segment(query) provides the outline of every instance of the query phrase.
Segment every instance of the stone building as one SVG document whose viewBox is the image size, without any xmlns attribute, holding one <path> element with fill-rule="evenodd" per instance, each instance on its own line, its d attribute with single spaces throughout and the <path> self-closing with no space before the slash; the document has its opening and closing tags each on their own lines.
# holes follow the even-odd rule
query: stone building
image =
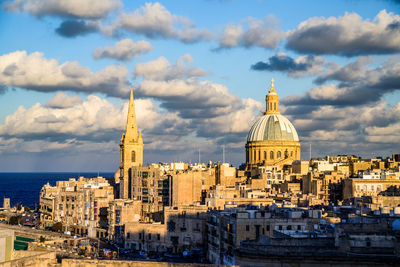
<svg viewBox="0 0 400 267">
<path fill-rule="evenodd" d="M 248 170 L 259 165 L 275 165 L 282 166 L 296 160 L 300 160 L 300 144 L 296 129 L 286 117 L 280 114 L 279 107 L 279 97 L 274 88 L 273 79 L 271 82 L 271 88 L 266 97 L 266 109 L 263 116 L 256 121 L 249 131 L 246 146 L 246 165 Z"/>
<path fill-rule="evenodd" d="M 371 196 L 377 196 L 380 192 L 384 191 L 391 186 L 400 186 L 399 175 L 394 173 L 387 173 L 383 172 L 376 175 L 363 175 L 359 177 L 355 178 L 351 178 L 344 180 L 343 195 L 343 199 L 349 199 L 354 197 Z"/>
<path fill-rule="evenodd" d="M 330 201 L 335 202 L 343 199 L 342 194 L 342 184 L 345 179 L 348 178 L 348 173 L 344 173 L 336 171 L 324 171 L 322 172 L 310 172 L 306 175 L 303 175 L 302 184 L 302 190 L 303 194 L 310 194 L 315 196 L 325 204 L 329 204 Z"/>
<path fill-rule="evenodd" d="M 310 232 L 318 229 L 320 221 L 321 212 L 317 211 L 306 212 L 301 210 L 281 209 L 262 209 L 255 206 L 250 206 L 246 207 L 238 207 L 221 211 L 213 211 L 208 213 L 206 231 L 208 237 L 207 258 L 211 264 L 220 264 L 235 265 L 235 250 L 239 248 L 241 241 L 250 240 L 257 240 L 262 236 L 273 237 L 276 233 L 287 234 L 294 234 L 300 231 Z M 307 217 L 303 218 L 305 214 Z"/>
<path fill-rule="evenodd" d="M 109 206 L 107 211 L 108 233 L 108 238 L 121 245 L 125 244 L 124 243 L 125 231 L 125 224 L 140 221 L 141 205 L 141 201 L 137 200 L 115 199 L 109 203 Z"/>
<path fill-rule="evenodd" d="M 114 199 L 113 188 L 105 178 L 100 177 L 87 179 L 81 176 L 78 180 L 72 178 L 67 181 L 57 181 L 56 186 L 44 185 L 40 193 L 39 208 L 41 223 L 43 227 L 52 225 L 57 222 L 61 222 L 65 231 L 70 231 L 76 234 L 85 235 L 92 237 L 105 237 L 106 229 L 106 212 L 110 202 Z"/>
<path fill-rule="evenodd" d="M 41 227 L 46 228 L 46 227 L 50 227 L 54 224 L 56 199 L 57 196 L 59 191 L 57 187 L 53 187 L 48 183 L 43 186 L 40 193 L 39 203 L 40 223 Z"/>
<path fill-rule="evenodd" d="M 125 224 L 125 248 L 130 249 L 134 249 L 144 251 L 148 253 L 181 253 L 185 251 L 190 251 L 194 249 L 204 249 L 205 241 L 204 237 L 207 206 L 182 206 L 176 207 L 165 207 L 164 212 L 164 221 L 156 223 L 133 222 Z"/>
</svg>

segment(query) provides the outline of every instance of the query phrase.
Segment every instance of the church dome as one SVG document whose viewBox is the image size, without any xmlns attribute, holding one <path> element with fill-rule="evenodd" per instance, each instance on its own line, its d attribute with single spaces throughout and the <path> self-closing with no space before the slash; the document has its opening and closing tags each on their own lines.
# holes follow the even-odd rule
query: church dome
<svg viewBox="0 0 400 267">
<path fill-rule="evenodd" d="M 281 167 L 286 164 L 290 164 L 295 160 L 300 160 L 301 147 L 297 132 L 292 123 L 284 116 L 280 114 L 279 107 L 279 96 L 274 88 L 274 81 L 272 78 L 270 90 L 266 96 L 266 108 L 263 116 L 257 119 L 251 128 L 248 134 L 246 146 L 246 167 L 248 170 L 260 166 L 279 166 Z"/>
<path fill-rule="evenodd" d="M 298 135 L 296 130 L 293 125 L 285 116 L 278 114 L 266 114 L 258 119 L 251 128 L 248 134 L 247 142 L 258 141 L 276 140 L 295 141 L 299 141 Z"/>
</svg>

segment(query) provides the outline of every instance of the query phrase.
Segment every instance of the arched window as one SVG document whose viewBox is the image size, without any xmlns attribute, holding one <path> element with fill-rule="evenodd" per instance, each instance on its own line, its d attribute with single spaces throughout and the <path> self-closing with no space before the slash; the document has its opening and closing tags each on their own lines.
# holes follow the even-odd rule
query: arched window
<svg viewBox="0 0 400 267">
<path fill-rule="evenodd" d="M 272 110 L 272 103 L 270 103 L 270 110 Z"/>
<path fill-rule="evenodd" d="M 274 159 L 274 152 L 272 150 L 270 153 L 270 159 Z"/>
<path fill-rule="evenodd" d="M 256 161 L 256 151 L 254 151 L 254 159 L 252 160 Z"/>
<path fill-rule="evenodd" d="M 131 160 L 132 162 L 136 162 L 136 152 L 134 151 L 132 151 Z"/>
<path fill-rule="evenodd" d="M 290 156 L 293 157 L 293 151 L 291 151 Z"/>
<path fill-rule="evenodd" d="M 267 153 L 268 152 L 264 151 L 264 160 L 268 159 L 267 158 Z"/>
<path fill-rule="evenodd" d="M 278 151 L 277 154 L 277 158 L 281 158 L 281 151 Z"/>
<path fill-rule="evenodd" d="M 274 109 L 276 112 L 276 103 L 274 103 Z"/>
<path fill-rule="evenodd" d="M 258 151 L 258 160 L 261 160 L 261 151 Z"/>
</svg>

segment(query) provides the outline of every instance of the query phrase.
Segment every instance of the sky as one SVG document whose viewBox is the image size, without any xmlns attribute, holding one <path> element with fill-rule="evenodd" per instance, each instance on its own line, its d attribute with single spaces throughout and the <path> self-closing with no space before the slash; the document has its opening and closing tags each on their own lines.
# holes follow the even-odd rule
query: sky
<svg viewBox="0 0 400 267">
<path fill-rule="evenodd" d="M 137 120 L 144 142 L 144 163 L 181 161 L 196 162 L 221 161 L 224 147 L 226 161 L 238 166 L 245 161 L 245 146 L 248 130 L 265 109 L 265 99 L 272 77 L 280 99 L 280 111 L 296 126 L 302 147 L 302 160 L 312 157 L 342 154 L 352 154 L 366 158 L 387 157 L 400 152 L 400 0 L 345 0 L 329 1 L 307 0 L 246 0 L 175 0 L 154 2 L 113 0 L 16 0 L 0 2 L 0 172 L 30 171 L 116 171 L 119 167 L 119 143 L 126 121 L 130 87 L 134 90 Z"/>
</svg>

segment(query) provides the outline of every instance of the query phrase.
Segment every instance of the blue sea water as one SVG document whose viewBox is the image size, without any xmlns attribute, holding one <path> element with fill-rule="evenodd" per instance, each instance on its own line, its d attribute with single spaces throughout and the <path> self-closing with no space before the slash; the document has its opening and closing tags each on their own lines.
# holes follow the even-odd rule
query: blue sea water
<svg viewBox="0 0 400 267">
<path fill-rule="evenodd" d="M 39 201 L 39 194 L 43 185 L 49 182 L 52 186 L 56 185 L 56 181 L 67 180 L 70 178 L 77 178 L 81 176 L 88 178 L 93 177 L 97 177 L 98 174 L 103 177 L 108 178 L 112 178 L 114 174 L 110 172 L 99 172 L 101 173 L 93 172 L 94 173 L 86 172 L 79 173 L 77 172 L 46 172 L 40 173 L 36 172 L 32 173 L 0 173 L 0 207 L 3 207 L 3 198 L 8 196 L 11 200 L 11 205 L 13 206 L 19 204 L 25 206 L 29 206 L 32 210 Z"/>
</svg>

